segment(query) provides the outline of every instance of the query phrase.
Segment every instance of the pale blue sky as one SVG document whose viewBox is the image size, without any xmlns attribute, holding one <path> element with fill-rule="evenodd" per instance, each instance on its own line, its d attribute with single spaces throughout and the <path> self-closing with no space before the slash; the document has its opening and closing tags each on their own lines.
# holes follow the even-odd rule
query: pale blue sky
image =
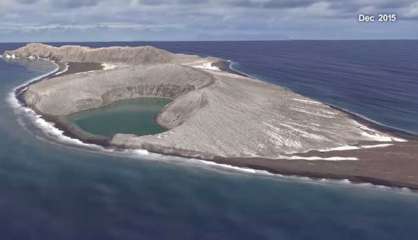
<svg viewBox="0 0 418 240">
<path fill-rule="evenodd" d="M 0 0 L 0 42 L 31 41 L 144 41 L 156 40 L 165 41 L 188 40 L 275 40 L 298 39 L 418 39 L 418 0 L 201 0 L 84 0 Z M 382 13 L 396 13 L 399 20 L 393 23 L 358 23 L 357 18 L 359 13 L 377 14 Z"/>
</svg>

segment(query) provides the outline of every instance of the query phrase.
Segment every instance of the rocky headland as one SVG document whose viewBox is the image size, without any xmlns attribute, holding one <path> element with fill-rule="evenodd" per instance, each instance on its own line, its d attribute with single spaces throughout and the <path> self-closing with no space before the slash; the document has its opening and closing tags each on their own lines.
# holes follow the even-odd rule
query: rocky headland
<svg viewBox="0 0 418 240">
<path fill-rule="evenodd" d="M 42 44 L 29 44 L 21 48 L 3 53 L 6 58 L 45 58 L 58 63 L 66 71 L 29 85 L 18 97 L 25 104 L 73 136 L 88 142 L 96 142 L 110 147 L 144 149 L 154 152 L 202 159 L 244 167 L 267 170 L 278 173 L 331 178 L 347 178 L 355 181 L 380 183 L 384 185 L 403 186 L 418 189 L 418 160 L 416 140 L 405 141 L 406 136 L 377 128 L 372 124 L 357 119 L 345 112 L 312 99 L 302 96 L 287 89 L 223 69 L 225 60 L 211 57 L 205 58 L 194 55 L 176 54 L 152 47 L 126 47 L 92 48 L 77 46 L 54 47 Z M 157 122 L 168 130 L 156 135 L 138 136 L 131 134 L 117 134 L 111 139 L 98 138 L 82 131 L 65 120 L 68 115 L 101 107 L 118 101 L 141 97 L 161 97 L 173 99 L 159 114 Z"/>
</svg>

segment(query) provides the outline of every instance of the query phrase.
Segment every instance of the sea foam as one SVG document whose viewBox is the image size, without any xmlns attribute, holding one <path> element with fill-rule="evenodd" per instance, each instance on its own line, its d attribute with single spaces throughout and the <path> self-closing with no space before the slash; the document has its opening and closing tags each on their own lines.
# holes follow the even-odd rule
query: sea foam
<svg viewBox="0 0 418 240">
<path fill-rule="evenodd" d="M 23 91 L 26 90 L 29 85 L 46 77 L 57 73 L 60 67 L 56 63 L 51 61 L 51 63 L 55 65 L 55 69 L 49 72 L 39 76 L 31 79 L 20 85 L 14 88 L 12 92 L 10 92 L 7 98 L 7 101 L 14 110 L 16 115 L 19 117 L 25 117 L 31 120 L 35 127 L 41 130 L 46 136 L 51 137 L 61 142 L 73 145 L 77 145 L 85 147 L 99 149 L 97 148 L 104 149 L 100 145 L 90 144 L 85 143 L 78 139 L 72 138 L 65 135 L 63 131 L 55 127 L 55 124 L 47 121 L 41 116 L 31 109 L 22 105 L 17 98 L 17 95 Z M 23 121 L 17 121 L 21 123 Z"/>
<path fill-rule="evenodd" d="M 271 176 L 313 183 L 319 183 L 323 182 L 330 183 L 340 183 L 358 186 L 364 186 L 387 190 L 399 190 L 404 193 L 415 193 L 408 188 L 389 187 L 367 183 L 354 183 L 347 179 L 340 180 L 326 179 L 324 178 L 319 180 L 313 178 L 294 175 L 285 175 L 274 173 L 268 171 L 234 166 L 226 164 L 222 164 L 200 159 L 193 159 L 163 155 L 155 153 L 151 153 L 143 149 L 132 150 L 118 151 L 117 156 L 122 156 L 126 154 L 130 155 L 132 157 L 141 157 L 142 160 L 146 155 L 148 159 L 160 160 L 169 159 L 171 163 L 172 159 L 181 159 L 181 161 L 194 164 L 198 164 L 202 166 L 208 166 L 212 169 L 225 169 L 247 174 L 258 175 Z M 54 74 L 58 74 L 59 68 L 58 64 L 52 61 L 49 61 L 57 67 L 55 69 L 47 73 L 31 79 L 13 89 L 8 96 L 7 101 L 12 107 L 17 115 L 23 115 L 31 120 L 37 128 L 39 128 L 45 135 L 52 137 L 59 142 L 86 147 L 97 150 L 102 150 L 103 153 L 117 153 L 112 149 L 107 149 L 98 145 L 85 143 L 80 140 L 66 136 L 63 131 L 55 127 L 54 123 L 47 121 L 31 109 L 22 105 L 17 98 L 18 91 L 24 91 L 32 83 Z M 333 161 L 344 160 L 357 160 L 352 158 L 338 159 L 332 156 L 329 160 Z M 378 144 L 374 147 L 383 147 L 390 144 Z M 364 146 L 364 149 L 371 146 Z M 68 71 L 68 68 L 63 71 L 62 72 Z M 17 122 L 22 122 L 19 118 Z"/>
</svg>

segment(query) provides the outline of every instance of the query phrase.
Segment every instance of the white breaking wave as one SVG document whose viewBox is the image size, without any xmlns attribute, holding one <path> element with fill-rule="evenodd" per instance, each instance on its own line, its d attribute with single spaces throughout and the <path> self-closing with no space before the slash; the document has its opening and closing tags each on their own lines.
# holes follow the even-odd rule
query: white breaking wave
<svg viewBox="0 0 418 240">
<path fill-rule="evenodd" d="M 50 61 L 51 63 L 55 65 L 55 69 L 49 72 L 39 76 L 31 79 L 27 81 L 13 89 L 13 92 L 11 93 L 15 99 L 19 106 L 18 100 L 14 97 L 15 93 L 15 91 L 21 88 L 27 87 L 30 84 L 46 77 L 55 73 L 59 70 L 59 65 L 52 61 Z"/>
<path fill-rule="evenodd" d="M 414 135 L 416 134 L 407 130 L 395 127 L 385 124 L 369 118 L 361 114 L 350 111 L 347 109 L 343 108 L 327 103 L 330 107 L 335 107 L 333 108 L 339 109 L 344 112 L 348 113 L 357 117 L 365 120 L 368 122 L 370 122 L 380 126 L 386 127 L 390 129 L 394 129 L 394 130 L 403 132 Z M 400 138 L 396 138 L 395 136 L 395 141 L 400 142 L 407 142 L 407 140 Z M 353 121 L 362 126 L 364 126 L 358 122 L 354 120 Z M 366 125 L 365 127 L 367 128 Z"/>
<path fill-rule="evenodd" d="M 406 140 L 401 138 L 395 137 L 385 134 L 379 133 L 379 132 L 364 125 L 354 120 L 351 121 L 362 130 L 361 134 L 364 136 L 369 138 L 374 141 L 381 142 L 406 142 Z"/>
<path fill-rule="evenodd" d="M 31 120 L 37 128 L 41 130 L 46 136 L 52 137 L 56 139 L 61 142 L 76 145 L 92 148 L 98 148 L 103 149 L 102 147 L 94 144 L 89 144 L 85 143 L 78 139 L 72 138 L 65 135 L 63 131 L 55 127 L 54 123 L 49 122 L 44 119 L 38 114 L 31 109 L 23 106 L 17 98 L 16 93 L 19 89 L 25 90 L 29 84 L 30 84 L 51 75 L 56 73 L 59 69 L 59 67 L 56 63 L 51 61 L 56 67 L 55 69 L 47 73 L 40 76 L 34 78 L 14 88 L 12 92 L 8 95 L 7 101 L 12 107 L 17 115 L 23 115 Z"/>
<path fill-rule="evenodd" d="M 5 54 L 4 58 L 9 59 L 16 59 L 16 55 L 15 54 L 9 55 L 10 54 Z"/>
<path fill-rule="evenodd" d="M 330 184 L 342 184 L 347 186 L 362 187 L 372 188 L 381 190 L 390 191 L 394 190 L 401 193 L 408 194 L 417 194 L 409 188 L 405 187 L 400 188 L 398 187 L 392 187 L 381 185 L 374 184 L 370 183 L 357 183 L 353 182 L 348 179 L 340 179 L 342 180 L 322 178 L 323 179 L 294 175 L 285 175 L 276 173 L 272 173 L 264 170 L 259 170 L 248 168 L 238 167 L 230 165 L 225 164 L 221 164 L 209 161 L 202 160 L 196 159 L 190 159 L 192 160 L 196 160 L 198 163 L 212 167 L 218 168 L 235 171 L 246 174 L 277 177 L 283 179 L 302 182 L 306 183 L 315 184 L 323 184 L 321 183 Z"/>
<path fill-rule="evenodd" d="M 23 114 L 31 119 L 36 126 L 49 136 L 54 136 L 58 141 L 102 150 L 108 153 L 114 153 L 113 149 L 107 149 L 98 145 L 85 143 L 78 139 L 72 138 L 67 136 L 52 123 L 47 121 L 37 114 L 31 109 L 23 106 L 16 97 L 16 91 L 19 89 L 25 90 L 29 84 L 56 73 L 59 69 L 59 67 L 54 61 L 49 61 L 57 67 L 53 70 L 40 76 L 34 78 L 16 87 L 8 96 L 7 101 L 13 108 L 16 114 Z M 367 183 L 353 183 L 347 179 L 342 180 L 324 179 L 318 180 L 313 178 L 300 176 L 292 176 L 273 173 L 263 170 L 259 170 L 248 168 L 238 167 L 226 164 L 221 164 L 206 160 L 185 158 L 169 156 L 153 153 L 143 149 L 137 149 L 133 150 L 126 150 L 121 152 L 143 157 L 144 156 L 152 156 L 159 160 L 160 160 L 164 157 L 183 159 L 194 164 L 197 163 L 208 166 L 227 169 L 250 174 L 255 174 L 280 177 L 282 178 L 296 180 L 307 180 L 311 183 L 327 182 L 334 183 L 342 183 L 346 184 L 379 188 L 384 189 L 400 189 L 402 192 L 413 193 L 409 188 L 403 188 L 389 187 Z M 330 161 L 351 160 L 358 160 L 350 157 L 330 157 L 326 158 L 316 157 L 282 156 L 281 159 L 290 158 L 295 158 L 299 159 L 303 158 L 307 160 L 326 160 Z M 373 146 L 383 147 L 392 144 L 381 144 L 377 145 L 363 146 L 366 148 Z M 6 59 L 14 57 L 6 55 Z M 217 71 L 221 71 L 218 67 Z M 18 123 L 22 121 L 18 119 Z M 4 57 L 1 54 L 0 57 Z"/>
<path fill-rule="evenodd" d="M 148 150 L 142 149 L 134 149 L 132 150 L 125 150 L 125 152 L 131 153 L 143 156 L 150 155 L 150 152 Z"/>
<path fill-rule="evenodd" d="M 129 150 L 130 153 L 136 155 L 136 157 L 142 157 L 147 154 L 147 159 L 151 159 L 159 161 L 167 162 L 171 164 L 175 163 L 188 164 L 195 166 L 207 167 L 211 170 L 218 170 L 222 173 L 226 171 L 229 173 L 232 171 L 237 173 L 258 176 L 272 177 L 280 179 L 312 184 L 339 184 L 347 186 L 372 188 L 379 190 L 390 191 L 396 191 L 400 193 L 407 194 L 416 194 L 416 192 L 408 188 L 404 187 L 401 188 L 397 187 L 392 187 L 380 185 L 369 183 L 357 183 L 353 182 L 348 179 L 333 179 L 321 178 L 321 179 L 303 176 L 295 175 L 285 175 L 277 173 L 273 173 L 265 170 L 258 170 L 250 168 L 240 167 L 235 166 L 227 164 L 218 163 L 206 160 L 197 159 L 191 158 L 186 158 L 171 156 L 163 155 L 140 150 L 140 151 L 133 150 Z"/>
<path fill-rule="evenodd" d="M 259 170 L 248 168 L 241 167 L 237 167 L 232 165 L 215 163 L 215 162 L 197 159 L 191 159 L 205 165 L 213 167 L 224 168 L 222 169 L 232 170 L 245 173 L 253 174 L 257 174 L 271 176 L 279 176 L 283 177 L 285 175 L 278 174 L 274 174 L 270 172 L 263 170 Z"/>
<path fill-rule="evenodd" d="M 69 66 L 70 65 L 66 64 L 65 65 L 64 69 L 60 71 L 55 73 L 54 75 L 56 76 L 66 72 L 67 70 L 68 72 Z"/>
</svg>

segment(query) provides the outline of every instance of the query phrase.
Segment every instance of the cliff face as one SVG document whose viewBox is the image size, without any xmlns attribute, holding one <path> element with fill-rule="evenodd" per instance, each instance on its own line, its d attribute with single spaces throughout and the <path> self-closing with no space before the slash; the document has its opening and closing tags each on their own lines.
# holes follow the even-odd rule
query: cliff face
<svg viewBox="0 0 418 240">
<path fill-rule="evenodd" d="M 103 106 L 119 100 L 129 99 L 148 96 L 153 97 L 164 97 L 174 99 L 191 91 L 199 89 L 213 82 L 213 77 L 205 72 L 194 69 L 190 67 L 172 64 L 157 64 L 159 65 L 136 66 L 131 66 L 119 68 L 111 71 L 99 71 L 87 73 L 72 74 L 47 80 L 31 85 L 24 94 L 25 99 L 27 104 L 48 115 L 57 116 L 68 115 L 77 112 Z"/>
<path fill-rule="evenodd" d="M 38 43 L 33 43 L 12 51 L 6 51 L 4 55 L 13 56 L 16 58 L 45 58 L 52 59 L 63 62 L 96 62 L 100 63 L 104 62 L 132 64 L 136 65 L 141 64 L 176 63 L 180 63 L 192 61 L 198 59 L 198 57 L 192 55 L 174 54 L 164 50 L 149 46 L 137 47 L 120 47 L 98 48 L 93 48 L 77 46 L 66 46 L 56 47 Z"/>
<path fill-rule="evenodd" d="M 277 86 L 253 79 L 217 70 L 212 67 L 210 60 L 187 55 L 180 55 L 149 47 L 127 48 L 109 48 L 95 49 L 73 46 L 57 48 L 44 45 L 33 44 L 8 53 L 20 57 L 36 56 L 54 58 L 63 61 L 96 62 L 112 62 L 124 64 L 112 70 L 88 72 L 55 77 L 30 85 L 24 94 L 24 98 L 28 105 L 42 114 L 58 117 L 62 117 L 72 113 L 99 107 L 120 100 L 148 96 L 168 97 L 174 100 L 159 114 L 158 122 L 170 130 L 157 135 L 141 136 L 118 134 L 110 142 L 116 146 L 145 149 L 184 156 L 209 158 L 213 156 L 232 157 L 254 157 L 277 158 L 284 154 L 298 153 L 314 150 L 338 147 L 368 141 L 378 141 L 389 142 L 395 140 L 390 136 L 376 130 L 370 129 L 358 123 L 345 114 L 326 105 Z"/>
</svg>

